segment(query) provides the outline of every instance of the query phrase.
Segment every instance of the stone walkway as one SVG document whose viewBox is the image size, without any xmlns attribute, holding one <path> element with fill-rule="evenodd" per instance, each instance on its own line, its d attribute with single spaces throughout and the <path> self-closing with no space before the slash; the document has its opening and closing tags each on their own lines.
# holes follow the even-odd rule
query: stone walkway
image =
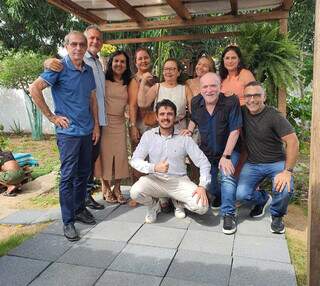
<svg viewBox="0 0 320 286">
<path fill-rule="evenodd" d="M 294 269 L 291 264 L 286 241 L 284 235 L 274 235 L 269 232 L 271 218 L 267 215 L 259 220 L 247 219 L 248 209 L 239 209 L 238 230 L 235 235 L 227 236 L 222 233 L 220 219 L 209 211 L 204 217 L 190 214 L 184 219 L 177 219 L 171 214 L 159 214 L 157 222 L 150 225 L 144 223 L 145 207 L 132 208 L 126 205 L 106 205 L 105 210 L 93 212 L 98 222 L 94 227 L 76 223 L 76 228 L 80 231 L 81 240 L 75 243 L 70 242 L 63 237 L 61 219 L 57 220 L 41 233 L 9 252 L 9 254 L 0 258 L 0 285 L 47 285 L 72 285 L 79 286 L 84 285 L 141 286 L 183 286 L 245 286 L 253 285 L 266 286 L 274 285 L 281 286 L 296 286 Z M 20 211 L 1 220 L 0 224 L 32 223 L 60 217 L 59 210 L 50 210 L 49 212 L 35 211 Z"/>
</svg>

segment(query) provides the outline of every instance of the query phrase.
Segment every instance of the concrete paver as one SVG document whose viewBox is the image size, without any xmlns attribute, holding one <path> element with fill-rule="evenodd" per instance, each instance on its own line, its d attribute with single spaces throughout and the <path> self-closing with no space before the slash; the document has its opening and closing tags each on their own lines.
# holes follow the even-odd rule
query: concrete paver
<svg viewBox="0 0 320 286">
<path fill-rule="evenodd" d="M 80 286 L 93 285 L 103 272 L 103 270 L 101 269 L 61 263 L 53 263 L 38 277 L 29 285 L 32 286 L 44 286 L 42 285 L 51 286 L 57 286 L 55 285 L 64 286 Z"/>
<path fill-rule="evenodd" d="M 125 272 L 131 272 L 150 275 L 159 276 L 164 276 L 169 265 L 176 251 L 175 249 L 170 249 L 140 245 L 129 244 L 120 254 L 114 261 L 108 269 L 115 270 Z"/>
<path fill-rule="evenodd" d="M 269 231 L 270 225 L 269 214 L 258 220 L 248 219 L 249 208 L 241 208 L 239 212 L 238 230 L 235 235 L 227 236 L 222 233 L 222 223 L 219 216 L 215 215 L 210 210 L 204 217 L 187 212 L 186 219 L 176 219 L 173 214 L 159 214 L 157 222 L 153 224 L 144 224 L 146 208 L 142 206 L 135 208 L 117 204 L 112 205 L 100 200 L 107 207 L 103 210 L 92 212 L 97 221 L 97 225 L 74 224 L 79 232 L 82 240 L 72 243 L 66 240 L 62 230 L 63 226 L 58 209 L 31 212 L 21 211 L 10 217 L 4 219 L 11 223 L 32 223 L 52 218 L 58 219 L 39 234 L 11 251 L 8 255 L 0 258 L 0 273 L 6 273 L 0 276 L 0 285 L 76 285 L 149 286 L 208 286 L 263 285 L 296 286 L 296 281 L 293 266 L 291 265 L 285 235 L 272 235 Z"/>
<path fill-rule="evenodd" d="M 290 264 L 273 262 L 247 258 L 241 257 L 235 257 L 233 263 L 233 264 L 230 282 L 229 286 L 246 286 L 251 285 L 268 286 L 272 285 L 283 286 L 296 286 L 296 281 L 293 266 Z"/>
<path fill-rule="evenodd" d="M 4 256 L 0 258 L 0 285 L 5 286 L 22 286 L 26 285 L 30 282 L 44 270 L 50 263 L 46 261 L 35 260 L 27 258 L 11 256 Z"/>
</svg>

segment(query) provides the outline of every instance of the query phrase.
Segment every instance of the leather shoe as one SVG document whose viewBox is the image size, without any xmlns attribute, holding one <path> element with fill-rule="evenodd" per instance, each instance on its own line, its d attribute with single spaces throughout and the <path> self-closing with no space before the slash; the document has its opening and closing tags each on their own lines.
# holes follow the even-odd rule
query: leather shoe
<svg viewBox="0 0 320 286">
<path fill-rule="evenodd" d="M 77 231 L 76 231 L 75 227 L 73 223 L 69 223 L 69 224 L 63 226 L 64 236 L 70 241 L 76 241 L 80 240 L 80 238 Z"/>
<path fill-rule="evenodd" d="M 76 221 L 86 224 L 92 225 L 96 224 L 96 222 L 94 218 L 89 216 L 87 213 L 89 211 L 87 210 L 86 209 L 81 212 L 75 215 L 75 221 Z"/>
<path fill-rule="evenodd" d="M 101 210 L 105 208 L 105 206 L 95 201 L 91 194 L 88 194 L 88 195 L 85 202 L 86 207 L 89 207 L 90 209 Z"/>
<path fill-rule="evenodd" d="M 83 211 L 86 215 L 86 216 L 90 217 L 94 219 L 94 217 L 92 213 L 86 208 L 85 207 Z"/>
</svg>

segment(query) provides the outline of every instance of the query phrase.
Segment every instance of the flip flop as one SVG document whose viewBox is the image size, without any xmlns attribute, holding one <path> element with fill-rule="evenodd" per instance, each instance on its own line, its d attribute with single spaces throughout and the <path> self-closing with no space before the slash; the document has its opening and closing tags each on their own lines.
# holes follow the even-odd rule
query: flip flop
<svg viewBox="0 0 320 286">
<path fill-rule="evenodd" d="M 2 193 L 3 196 L 12 197 L 18 196 L 16 195 L 18 194 L 14 191 L 9 193 L 6 191 Z"/>
</svg>

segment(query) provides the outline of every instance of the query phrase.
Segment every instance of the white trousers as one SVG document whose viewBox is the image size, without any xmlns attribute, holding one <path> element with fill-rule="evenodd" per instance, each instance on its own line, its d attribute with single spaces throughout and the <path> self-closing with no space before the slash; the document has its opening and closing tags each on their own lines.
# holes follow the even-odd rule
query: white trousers
<svg viewBox="0 0 320 286">
<path fill-rule="evenodd" d="M 151 206 L 155 204 L 158 199 L 164 197 L 169 197 L 180 202 L 184 208 L 201 215 L 205 214 L 208 210 L 208 206 L 202 205 L 200 201 L 197 204 L 198 194 L 192 196 L 197 187 L 187 176 L 161 176 L 153 174 L 141 177 L 131 188 L 130 192 L 131 198 L 139 203 L 147 206 Z"/>
</svg>

